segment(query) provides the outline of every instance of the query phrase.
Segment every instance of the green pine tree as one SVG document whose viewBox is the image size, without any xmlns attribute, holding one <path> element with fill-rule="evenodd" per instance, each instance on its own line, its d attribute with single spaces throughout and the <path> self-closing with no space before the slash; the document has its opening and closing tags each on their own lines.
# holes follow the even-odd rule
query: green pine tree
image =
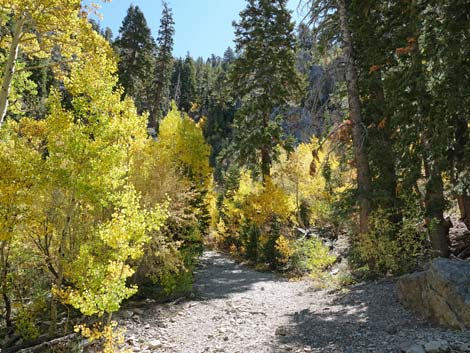
<svg viewBox="0 0 470 353">
<path fill-rule="evenodd" d="M 185 59 L 180 58 L 175 61 L 171 81 L 171 86 L 170 90 L 172 99 L 176 102 L 178 109 L 188 113 L 191 111 L 192 103 L 196 103 L 196 70 L 194 60 L 188 53 Z"/>
<path fill-rule="evenodd" d="M 296 41 L 294 33 L 294 24 L 291 19 L 291 15 L 287 7 L 287 0 L 248 0 L 247 6 L 240 14 L 241 18 L 238 23 L 234 23 L 236 48 L 239 55 L 234 62 L 230 77 L 234 91 L 238 93 L 242 102 L 242 108 L 238 111 L 235 121 L 234 141 L 239 163 L 250 167 L 255 171 L 260 172 L 264 179 L 269 176 L 272 162 L 276 159 L 278 146 L 282 145 L 283 133 L 281 125 L 282 117 L 272 118 L 274 113 L 294 102 L 298 98 L 302 85 L 302 80 L 295 67 L 296 59 L 295 53 Z"/>
<path fill-rule="evenodd" d="M 114 44 L 118 54 L 119 58 L 118 72 L 119 76 L 119 82 L 124 89 L 125 94 L 131 96 L 134 100 L 139 113 L 150 110 L 149 98 L 150 87 L 152 80 L 152 75 L 154 68 L 156 45 L 143 13 L 138 6 L 131 5 L 128 10 L 119 31 L 119 35 Z"/>
<path fill-rule="evenodd" d="M 192 104 L 195 100 L 196 86 L 196 73 L 194 61 L 188 53 L 185 59 L 181 59 L 179 63 L 176 67 L 173 76 L 176 80 L 176 84 L 174 86 L 176 87 L 175 96 L 178 94 L 178 105 L 179 109 L 187 113 L 190 112 Z"/>
<path fill-rule="evenodd" d="M 151 116 L 151 126 L 156 128 L 158 121 L 169 111 L 170 93 L 170 88 L 173 59 L 172 53 L 174 41 L 173 37 L 175 32 L 172 11 L 167 2 L 163 0 L 162 4 L 163 8 L 157 40 L 158 49 L 157 52 L 152 90 L 153 96 Z"/>
</svg>

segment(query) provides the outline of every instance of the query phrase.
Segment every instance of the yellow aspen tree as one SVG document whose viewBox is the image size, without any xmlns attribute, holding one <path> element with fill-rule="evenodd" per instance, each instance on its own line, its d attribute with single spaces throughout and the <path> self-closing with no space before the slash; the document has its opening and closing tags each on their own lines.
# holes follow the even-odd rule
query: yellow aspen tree
<svg viewBox="0 0 470 353">
<path fill-rule="evenodd" d="M 0 26 L 4 28 L 2 32 L 7 34 L 0 39 L 0 47 L 7 53 L 1 74 L 0 99 L 0 128 L 3 123 L 7 112 L 12 81 L 15 75 L 20 55 L 31 58 L 50 58 L 52 50 L 59 53 L 62 60 L 69 60 L 78 53 L 76 38 L 77 28 L 88 14 L 82 9 L 80 0 L 0 0 Z M 27 67 L 21 70 L 28 70 Z"/>
</svg>

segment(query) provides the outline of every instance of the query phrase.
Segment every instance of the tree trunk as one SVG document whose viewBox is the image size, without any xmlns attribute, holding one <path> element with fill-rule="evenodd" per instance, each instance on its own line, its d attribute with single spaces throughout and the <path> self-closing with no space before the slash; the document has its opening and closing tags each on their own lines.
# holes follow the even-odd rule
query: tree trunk
<svg viewBox="0 0 470 353">
<path fill-rule="evenodd" d="M 269 151 L 269 147 L 266 146 L 262 146 L 261 155 L 261 170 L 263 183 L 265 182 L 268 177 L 270 177 L 270 164 L 271 164 L 270 160 Z"/>
<path fill-rule="evenodd" d="M 441 170 L 439 167 L 437 161 L 429 162 L 425 160 L 424 164 L 426 180 L 425 197 L 425 207 L 426 223 L 428 227 L 433 256 L 449 257 L 450 253 L 449 246 L 449 240 L 448 236 L 449 232 L 449 227 L 444 218 L 445 201 L 444 194 L 444 188 Z"/>
<path fill-rule="evenodd" d="M 163 118 L 163 113 L 160 107 L 160 105 L 156 106 L 158 107 L 155 107 L 152 113 L 151 120 L 151 127 L 153 127 L 154 128 L 156 133 L 158 133 L 160 123 Z M 160 100 L 162 98 L 156 98 Z"/>
<path fill-rule="evenodd" d="M 4 69 L 0 91 L 0 129 L 3 124 L 7 112 L 8 106 L 8 100 L 10 92 L 11 84 L 16 65 L 16 61 L 18 56 L 20 39 L 23 32 L 23 26 L 26 18 L 23 14 L 14 25 L 13 28 L 13 35 Z"/>
<path fill-rule="evenodd" d="M 470 186 L 468 185 L 469 181 L 459 180 L 461 177 L 460 173 L 464 173 L 468 169 L 469 157 L 467 152 L 470 146 L 470 136 L 469 125 L 470 121 L 464 117 L 458 117 L 455 122 L 456 126 L 455 134 L 456 142 L 456 149 L 454 153 L 454 157 L 456 161 L 456 165 L 457 175 L 453 181 L 456 184 L 464 182 L 465 186 L 460 195 L 457 195 L 457 199 L 461 216 L 461 220 L 466 224 L 468 230 L 470 230 Z"/>
<path fill-rule="evenodd" d="M 266 181 L 269 176 L 270 178 L 271 166 L 270 146 L 267 144 L 263 144 L 261 147 L 261 169 L 262 179 L 263 185 Z M 262 123 L 264 131 L 267 131 L 269 123 L 269 114 L 264 114 L 263 117 Z"/>
<path fill-rule="evenodd" d="M 69 204 L 65 219 L 65 223 L 61 233 L 61 239 L 60 239 L 57 257 L 57 277 L 55 283 L 58 290 L 60 290 L 66 281 L 64 274 L 64 265 L 67 260 L 67 243 L 70 239 L 70 233 L 71 223 L 73 215 L 76 205 L 76 201 L 74 197 L 72 197 Z M 51 322 L 49 332 L 52 336 L 55 334 L 57 329 L 58 309 L 59 300 L 54 295 L 51 302 L 50 318 Z"/>
<path fill-rule="evenodd" d="M 372 94 L 372 98 L 376 107 L 375 113 L 377 114 L 375 119 L 380 137 L 381 160 L 378 161 L 380 170 L 379 178 L 387 199 L 383 206 L 386 208 L 392 209 L 396 208 L 398 203 L 397 194 L 397 180 L 395 163 L 396 161 L 395 153 L 393 152 L 392 133 L 389 119 L 386 116 L 385 104 L 386 105 L 384 90 L 380 71 L 378 71 L 373 74 L 373 84 L 371 88 Z"/>
<path fill-rule="evenodd" d="M 6 327 L 12 327 L 11 314 L 11 301 L 8 295 L 7 283 L 7 279 L 9 268 L 8 251 L 7 246 L 8 248 L 8 241 L 2 241 L 1 248 L 0 258 L 2 268 L 1 281 L 2 285 L 1 288 L 5 311 L 5 321 Z"/>
<path fill-rule="evenodd" d="M 151 110 L 150 108 L 149 121 L 149 127 L 155 129 L 155 133 L 159 132 L 158 131 L 158 127 L 161 117 L 160 103 L 161 99 L 161 90 L 162 88 L 160 82 L 156 79 L 155 82 L 152 86 L 152 90 L 154 91 L 154 94 L 149 94 L 152 98 L 153 99 L 150 104 Z M 155 71 L 154 75 L 158 75 Z"/>
<path fill-rule="evenodd" d="M 342 38 L 344 46 L 344 54 L 346 62 L 346 79 L 348 95 L 348 100 L 350 116 L 352 123 L 352 135 L 356 165 L 358 193 L 358 198 L 360 210 L 359 213 L 359 229 L 362 234 L 368 232 L 368 220 L 371 209 L 371 200 L 370 200 L 372 188 L 369 160 L 365 146 L 365 141 L 367 134 L 367 129 L 362 120 L 358 85 L 357 72 L 354 61 L 353 54 L 352 40 L 348 20 L 348 13 L 345 0 L 337 0 L 339 12 Z"/>
<path fill-rule="evenodd" d="M 467 227 L 468 230 L 470 230 L 470 196 L 468 195 L 459 195 L 457 198 L 462 221 L 464 222 Z"/>
</svg>

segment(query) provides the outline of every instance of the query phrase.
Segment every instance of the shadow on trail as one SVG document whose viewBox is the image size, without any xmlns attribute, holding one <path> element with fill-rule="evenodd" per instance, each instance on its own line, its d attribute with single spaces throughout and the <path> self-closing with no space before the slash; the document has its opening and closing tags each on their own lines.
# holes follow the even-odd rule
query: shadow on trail
<svg viewBox="0 0 470 353">
<path fill-rule="evenodd" d="M 253 289 L 258 286 L 261 287 L 263 283 L 283 281 L 272 273 L 259 272 L 244 265 L 238 264 L 226 256 L 212 251 L 206 251 L 201 259 L 201 262 L 196 272 L 196 280 L 194 286 L 197 295 L 204 299 L 227 298 L 232 294 L 245 292 Z"/>
<path fill-rule="evenodd" d="M 426 327 L 430 325 L 415 318 L 398 304 L 393 283 L 388 281 L 384 283 L 360 286 L 353 288 L 346 294 L 338 296 L 315 311 L 308 308 L 290 315 L 286 335 L 277 338 L 279 344 L 292 344 L 308 346 L 317 351 L 352 353 L 363 352 L 398 352 L 402 339 L 400 332 L 407 332 L 407 338 L 412 339 L 414 329 L 418 327 Z M 377 342 L 383 342 L 378 347 Z"/>
</svg>

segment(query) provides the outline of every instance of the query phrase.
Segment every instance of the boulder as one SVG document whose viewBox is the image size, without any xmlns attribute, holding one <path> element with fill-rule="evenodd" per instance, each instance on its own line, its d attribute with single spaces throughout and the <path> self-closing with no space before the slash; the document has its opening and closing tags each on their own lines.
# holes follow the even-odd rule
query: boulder
<svg viewBox="0 0 470 353">
<path fill-rule="evenodd" d="M 470 262 L 453 259 L 438 258 L 433 260 L 427 270 L 403 276 L 397 281 L 397 290 L 399 299 L 404 306 L 420 314 L 426 318 L 432 319 L 439 324 L 452 328 L 461 329 L 470 329 Z"/>
</svg>

